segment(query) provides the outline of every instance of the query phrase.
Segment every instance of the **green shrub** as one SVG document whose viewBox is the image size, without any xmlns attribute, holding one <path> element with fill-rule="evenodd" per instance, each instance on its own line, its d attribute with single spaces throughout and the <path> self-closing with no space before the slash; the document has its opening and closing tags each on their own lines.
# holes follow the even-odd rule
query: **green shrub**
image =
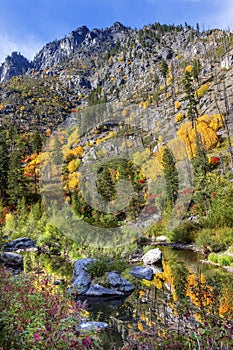
<svg viewBox="0 0 233 350">
<path fill-rule="evenodd" d="M 99 277 L 105 274 L 105 272 L 114 271 L 122 272 L 126 267 L 126 261 L 125 261 L 121 258 L 117 258 L 113 260 L 110 260 L 109 257 L 100 257 L 102 258 L 97 258 L 97 261 L 92 263 L 88 265 L 88 272 L 90 275 L 92 279 L 96 277 Z"/>
<path fill-rule="evenodd" d="M 214 229 L 210 228 L 206 228 L 199 231 L 197 236 L 196 239 L 196 244 L 202 248 L 206 249 L 206 248 L 213 252 L 217 252 L 222 251 L 228 248 L 233 242 L 233 232 L 232 228 L 224 227 L 226 228 L 218 228 Z"/>
<path fill-rule="evenodd" d="M 219 256 L 215 253 L 211 253 L 210 255 L 209 253 L 208 260 L 213 263 L 218 263 L 218 258 Z"/>
<path fill-rule="evenodd" d="M 1 330 L 0 345 L 1 349 L 27 350 L 38 349 L 50 349 L 57 350 L 61 349 L 65 350 L 78 349 L 82 350 L 92 348 L 93 342 L 87 335 L 83 335 L 75 333 L 75 328 L 81 319 L 84 312 L 82 305 L 58 292 L 48 278 L 42 276 L 24 275 L 12 276 L 6 269 L 0 266 L 0 292 L 1 296 L 0 303 L 0 332 Z"/>
<path fill-rule="evenodd" d="M 233 261 L 233 257 L 225 255 L 219 255 L 218 260 L 219 265 L 222 266 L 230 266 L 230 265 Z"/>
<path fill-rule="evenodd" d="M 196 234 L 197 228 L 197 224 L 194 223 L 190 221 L 184 221 L 172 231 L 172 233 L 170 237 L 170 240 L 173 242 L 190 243 L 194 241 Z"/>
</svg>

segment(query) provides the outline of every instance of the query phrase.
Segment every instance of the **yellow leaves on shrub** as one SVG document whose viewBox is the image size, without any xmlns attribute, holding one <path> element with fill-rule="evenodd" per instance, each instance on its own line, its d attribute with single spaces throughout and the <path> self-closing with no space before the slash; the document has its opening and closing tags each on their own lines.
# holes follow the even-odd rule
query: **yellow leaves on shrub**
<svg viewBox="0 0 233 350">
<path fill-rule="evenodd" d="M 25 160 L 26 164 L 24 167 L 24 176 L 33 177 L 39 173 L 39 167 L 41 163 L 42 155 L 42 153 L 36 154 L 38 153 L 35 153 L 31 155 L 26 159 Z"/>
<path fill-rule="evenodd" d="M 213 114 L 211 121 L 210 121 L 209 125 L 213 130 L 217 131 L 222 128 L 224 127 L 224 116 L 220 114 Z"/>
<path fill-rule="evenodd" d="M 177 135 L 181 137 L 183 140 L 186 146 L 187 153 L 189 157 L 190 158 L 191 158 L 195 157 L 196 153 L 196 136 L 195 131 L 192 127 L 192 124 L 189 120 L 188 122 L 184 123 L 177 132 Z"/>
<path fill-rule="evenodd" d="M 100 143 L 105 141 L 113 137 L 114 135 L 114 131 L 110 131 L 109 134 L 101 138 L 96 139 L 96 143 L 97 145 L 100 144 Z"/>
<path fill-rule="evenodd" d="M 76 146 L 73 150 L 73 152 L 76 157 L 81 156 L 85 155 L 84 154 L 84 151 L 82 146 Z"/>
<path fill-rule="evenodd" d="M 202 141 L 206 149 L 209 150 L 217 145 L 218 141 L 218 137 L 215 131 L 205 122 L 202 121 L 197 123 L 197 132 L 200 133 Z"/>
<path fill-rule="evenodd" d="M 206 282 L 204 274 L 200 274 L 199 279 L 199 281 L 197 276 L 193 274 L 189 274 L 187 278 L 187 283 L 188 281 L 186 295 L 190 297 L 193 303 L 198 306 L 202 305 L 203 306 L 207 306 L 211 304 L 212 297 L 211 294 L 212 288 L 210 287 L 206 288 L 202 288 L 203 292 L 202 296 L 198 295 L 197 294 L 195 291 L 198 287 L 199 283 L 203 284 L 205 287 Z"/>
<path fill-rule="evenodd" d="M 121 113 L 122 117 L 127 117 L 128 113 L 129 112 L 125 109 L 123 109 Z"/>
<path fill-rule="evenodd" d="M 168 141 L 167 146 L 170 150 L 175 156 L 176 161 L 182 161 L 186 159 L 187 157 L 186 147 L 184 142 L 182 138 L 177 136 L 177 137 L 174 138 Z"/>
<path fill-rule="evenodd" d="M 185 117 L 184 113 L 180 112 L 176 115 L 175 119 L 177 123 L 182 122 L 185 118 Z"/>
<path fill-rule="evenodd" d="M 165 146 L 160 146 L 158 152 L 157 151 L 155 155 L 161 165 L 162 163 L 163 155 L 166 148 Z"/>
<path fill-rule="evenodd" d="M 78 178 L 79 178 L 78 173 L 74 172 L 76 173 L 69 174 L 68 179 L 68 186 L 70 190 L 75 190 L 78 186 L 79 181 Z"/>
<path fill-rule="evenodd" d="M 69 162 L 79 156 L 83 156 L 84 152 L 83 148 L 82 146 L 78 146 L 73 149 L 69 149 L 66 151 L 65 158 L 66 161 Z"/>
<path fill-rule="evenodd" d="M 209 89 L 209 85 L 207 82 L 206 84 L 202 84 L 195 92 L 195 97 L 199 99 L 203 97 Z"/>
<path fill-rule="evenodd" d="M 2 104 L 0 104 L 0 111 L 4 109 L 4 105 Z"/>
<path fill-rule="evenodd" d="M 144 101 L 139 102 L 139 108 L 142 108 L 147 109 L 150 105 L 150 101 L 148 100 Z"/>
<path fill-rule="evenodd" d="M 191 73 L 193 69 L 193 66 L 192 65 L 188 65 L 187 67 L 186 65 L 185 72 Z"/>
<path fill-rule="evenodd" d="M 197 137 L 196 132 L 200 135 L 203 144 L 207 150 L 209 150 L 216 146 L 218 141 L 218 137 L 215 130 L 210 126 L 216 123 L 217 126 L 218 122 L 216 121 L 222 118 L 215 116 L 209 119 L 208 115 L 203 115 L 197 119 L 196 124 L 196 131 L 191 122 L 189 121 L 183 124 L 177 132 L 177 133 L 183 140 L 186 146 L 187 152 L 190 159 L 196 156 L 196 141 Z M 220 126 L 220 120 L 219 123 Z"/>
<path fill-rule="evenodd" d="M 170 86 L 173 78 L 172 75 L 169 75 L 166 81 L 167 86 Z"/>
<path fill-rule="evenodd" d="M 138 324 L 138 329 L 139 331 L 143 331 L 144 329 L 143 323 L 139 321 Z"/>
<path fill-rule="evenodd" d="M 144 163 L 142 167 L 142 171 L 145 173 L 146 177 L 146 178 L 150 178 L 152 180 L 156 180 L 158 176 L 162 175 L 163 173 L 163 169 L 161 164 L 155 154 L 155 157 L 150 159 L 146 162 Z"/>
<path fill-rule="evenodd" d="M 179 101 L 175 101 L 175 109 L 178 110 L 179 110 L 181 106 L 181 102 Z"/>
<path fill-rule="evenodd" d="M 200 122 L 202 122 L 202 121 L 207 123 L 208 125 L 210 123 L 212 118 L 211 117 L 210 115 L 206 114 L 203 115 L 198 118 L 199 123 Z"/>
<path fill-rule="evenodd" d="M 80 164 L 80 160 L 78 159 L 74 159 L 70 161 L 67 167 L 67 168 L 69 172 L 70 173 L 71 173 L 75 172 L 78 168 Z"/>
</svg>

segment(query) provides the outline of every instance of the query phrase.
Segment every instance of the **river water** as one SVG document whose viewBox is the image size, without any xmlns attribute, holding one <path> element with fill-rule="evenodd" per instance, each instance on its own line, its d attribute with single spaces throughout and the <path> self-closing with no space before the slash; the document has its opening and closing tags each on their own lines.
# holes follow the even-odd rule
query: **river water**
<svg viewBox="0 0 233 350">
<path fill-rule="evenodd" d="M 204 295 L 200 288 L 208 286 L 212 291 L 215 285 L 218 284 L 220 293 L 230 295 L 229 299 L 233 299 L 233 274 L 227 272 L 221 268 L 206 264 L 200 263 L 201 255 L 189 250 L 176 250 L 166 247 L 161 247 L 163 254 L 163 272 L 155 275 L 152 281 L 138 280 L 129 274 L 130 266 L 121 274 L 126 278 L 136 287 L 134 292 L 128 298 L 101 302 L 101 300 L 93 302 L 88 301 L 87 306 L 87 320 L 107 322 L 110 326 L 109 330 L 103 332 L 101 336 L 104 344 L 102 348 L 107 350 L 111 349 L 112 343 L 116 348 L 120 348 L 127 339 L 132 331 L 135 333 L 157 329 L 158 324 L 166 324 L 177 326 L 176 305 L 178 303 L 188 296 L 193 303 L 198 303 L 196 294 L 198 287 L 201 294 L 208 305 L 208 294 Z M 45 269 L 49 275 L 53 277 L 55 284 L 60 288 L 67 288 L 71 282 L 73 267 L 71 263 L 65 261 L 60 257 L 42 255 L 38 256 L 33 252 L 25 254 L 25 270 L 29 271 L 33 270 L 41 274 Z M 233 305 L 228 301 L 227 305 L 219 303 L 219 307 L 222 314 L 229 311 L 229 307 L 233 309 Z"/>
</svg>

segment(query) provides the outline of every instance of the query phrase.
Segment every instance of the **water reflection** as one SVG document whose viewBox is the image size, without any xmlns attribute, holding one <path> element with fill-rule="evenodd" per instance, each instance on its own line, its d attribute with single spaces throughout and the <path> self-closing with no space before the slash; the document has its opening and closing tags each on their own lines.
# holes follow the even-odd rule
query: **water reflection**
<svg viewBox="0 0 233 350">
<path fill-rule="evenodd" d="M 219 268 L 199 263 L 201 256 L 191 251 L 179 251 L 166 247 L 162 247 L 163 255 L 163 272 L 156 274 L 152 281 L 140 280 L 135 278 L 129 274 L 130 266 L 121 274 L 136 286 L 135 290 L 127 299 L 105 300 L 89 298 L 87 302 L 87 320 L 106 322 L 111 326 L 109 330 L 102 333 L 103 349 L 109 350 L 115 344 L 116 348 L 120 348 L 124 342 L 128 340 L 130 334 L 138 334 L 142 332 L 146 334 L 159 334 L 169 327 L 178 331 L 190 331 L 190 327 L 196 326 L 195 322 L 211 315 L 220 315 L 224 318 L 232 319 L 233 311 L 233 275 Z M 55 256 L 37 255 L 33 253 L 27 253 L 24 258 L 26 271 L 46 271 L 57 280 L 64 280 L 66 287 L 70 284 L 72 277 L 73 264 L 65 261 L 62 257 Z"/>
</svg>

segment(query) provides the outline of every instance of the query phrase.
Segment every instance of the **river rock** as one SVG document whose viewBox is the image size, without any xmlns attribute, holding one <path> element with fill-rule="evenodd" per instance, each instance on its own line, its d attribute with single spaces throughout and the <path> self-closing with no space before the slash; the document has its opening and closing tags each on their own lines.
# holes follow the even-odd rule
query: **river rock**
<svg viewBox="0 0 233 350">
<path fill-rule="evenodd" d="M 77 278 L 82 271 L 87 271 L 87 269 L 88 265 L 97 261 L 97 259 L 93 258 L 82 258 L 84 259 L 80 259 L 76 261 L 75 260 L 74 266 L 73 277 L 73 281 Z"/>
<path fill-rule="evenodd" d="M 153 274 L 158 274 L 163 272 L 163 268 L 162 264 L 158 264 L 154 265 L 150 265 L 151 270 L 152 268 Z"/>
<path fill-rule="evenodd" d="M 140 279 L 145 279 L 150 281 L 152 279 L 153 275 L 153 271 L 150 267 L 140 266 L 134 266 L 136 267 L 132 267 L 129 273 L 133 276 Z"/>
<path fill-rule="evenodd" d="M 162 253 L 160 249 L 159 248 L 155 248 L 148 251 L 142 258 L 144 265 L 152 265 L 157 263 L 161 263 L 162 259 Z"/>
<path fill-rule="evenodd" d="M 81 322 L 76 329 L 77 331 L 82 332 L 88 331 L 93 329 L 98 331 L 106 329 L 109 327 L 107 323 L 105 322 L 97 322 L 89 321 L 87 322 Z"/>
<path fill-rule="evenodd" d="M 8 265 L 13 266 L 18 266 L 23 264 L 23 257 L 19 254 L 8 252 L 3 252 L 1 256 L 1 258 L 2 262 Z"/>
<path fill-rule="evenodd" d="M 24 238 L 18 238 L 9 242 L 4 245 L 3 246 L 2 251 L 5 252 L 11 252 L 16 251 L 20 249 L 21 250 L 26 250 L 31 248 L 35 248 L 35 243 L 30 239 L 26 237 L 22 237 Z"/>
<path fill-rule="evenodd" d="M 114 272 L 109 272 L 108 275 L 109 284 L 110 288 L 112 288 L 124 293 L 132 293 L 135 288 L 129 281 L 121 276 L 119 272 L 112 271 Z"/>
<path fill-rule="evenodd" d="M 114 289 L 112 289 L 106 288 L 98 284 L 93 284 L 95 285 L 91 285 L 90 287 L 84 295 L 86 296 L 93 297 L 103 297 L 107 296 L 116 297 L 123 297 L 124 295 L 125 294 L 121 292 Z"/>
<path fill-rule="evenodd" d="M 69 293 L 74 294 L 83 295 L 89 288 L 91 284 L 91 280 L 88 274 L 85 270 L 80 270 L 80 271 L 79 275 L 75 278 L 71 285 L 69 289 L 68 288 Z"/>
</svg>

